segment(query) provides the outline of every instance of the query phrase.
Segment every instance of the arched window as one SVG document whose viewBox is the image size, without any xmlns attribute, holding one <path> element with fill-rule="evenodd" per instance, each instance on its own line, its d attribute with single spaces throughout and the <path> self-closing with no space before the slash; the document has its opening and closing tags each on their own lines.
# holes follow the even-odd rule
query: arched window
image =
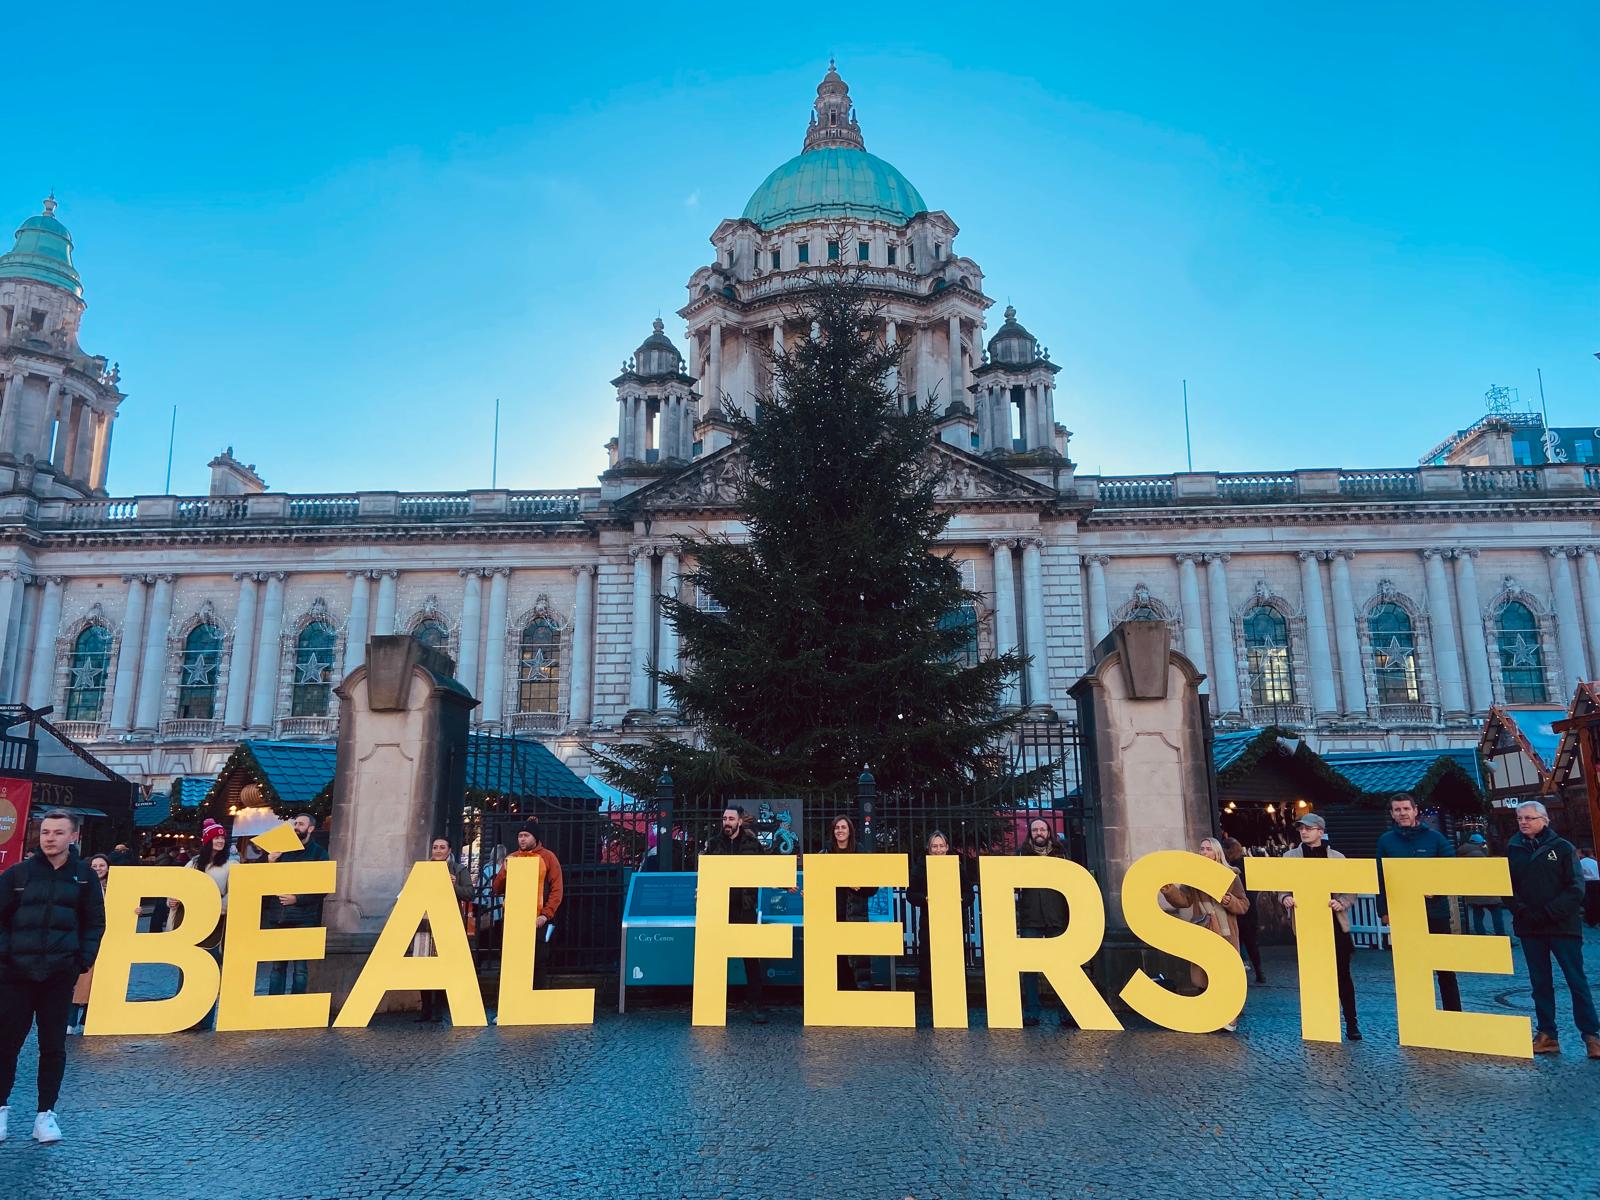
<svg viewBox="0 0 1600 1200">
<path fill-rule="evenodd" d="M 1497 622 L 1497 644 L 1506 704 L 1544 703 L 1548 698 L 1537 619 L 1527 606 L 1517 601 L 1511 601 L 1501 610 Z"/>
<path fill-rule="evenodd" d="M 1245 615 L 1243 625 L 1251 699 L 1256 706 L 1294 703 L 1294 692 L 1288 628 L 1283 615 L 1270 605 L 1257 605 Z"/>
<path fill-rule="evenodd" d="M 89 625 L 75 639 L 69 668 L 70 672 L 65 708 L 67 720 L 95 721 L 100 718 L 110 657 L 110 634 L 102 625 Z"/>
<path fill-rule="evenodd" d="M 978 629 L 978 618 L 975 606 L 967 602 L 943 616 L 938 624 L 941 631 L 958 629 L 964 631 L 966 640 L 945 655 L 945 660 L 963 668 L 975 666 L 979 660 Z"/>
<path fill-rule="evenodd" d="M 1368 620 L 1377 686 L 1377 699 L 1380 704 L 1417 703 L 1421 697 L 1414 627 L 1408 613 L 1396 603 L 1382 603 L 1372 610 Z"/>
<path fill-rule="evenodd" d="M 195 626 L 186 638 L 181 659 L 177 717 L 187 719 L 213 719 L 216 715 L 216 699 L 223 639 L 219 628 L 209 624 Z"/>
<path fill-rule="evenodd" d="M 329 708 L 336 636 L 331 626 L 319 621 L 306 625 L 297 638 L 291 716 L 326 716 Z"/>
<path fill-rule="evenodd" d="M 520 640 L 519 657 L 518 712 L 553 713 L 559 710 L 560 633 L 555 624 L 548 620 L 538 619 L 525 626 Z"/>
<path fill-rule="evenodd" d="M 441 622 L 431 618 L 420 622 L 411 635 L 424 645 L 434 649 L 447 650 L 449 638 L 447 627 Z"/>
</svg>

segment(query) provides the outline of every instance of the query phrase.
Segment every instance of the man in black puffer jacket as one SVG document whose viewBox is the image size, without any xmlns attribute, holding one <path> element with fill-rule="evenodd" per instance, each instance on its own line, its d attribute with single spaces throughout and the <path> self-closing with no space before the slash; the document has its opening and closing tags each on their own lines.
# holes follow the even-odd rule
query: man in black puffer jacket
<svg viewBox="0 0 1600 1200">
<path fill-rule="evenodd" d="M 61 1133 L 54 1110 L 64 1073 L 66 1029 L 73 990 L 78 976 L 94 964 L 105 928 L 103 896 L 97 877 L 76 853 L 77 817 L 53 810 L 41 820 L 38 852 L 0 875 L 0 1141 L 7 1135 L 8 1102 L 20 1051 L 31 1026 L 38 1023 L 38 1111 L 32 1137 L 43 1143 L 60 1141 Z"/>
<path fill-rule="evenodd" d="M 1507 857 L 1512 883 L 1511 907 L 1514 932 L 1521 942 L 1529 974 L 1536 1016 L 1533 1054 L 1559 1054 L 1552 959 L 1561 967 L 1571 994 L 1574 1019 L 1590 1058 L 1600 1059 L 1600 1018 L 1584 971 L 1581 917 L 1582 884 L 1575 847 L 1550 829 L 1544 804 L 1534 801 L 1521 803 L 1517 811 L 1518 832 L 1507 844 Z"/>
</svg>

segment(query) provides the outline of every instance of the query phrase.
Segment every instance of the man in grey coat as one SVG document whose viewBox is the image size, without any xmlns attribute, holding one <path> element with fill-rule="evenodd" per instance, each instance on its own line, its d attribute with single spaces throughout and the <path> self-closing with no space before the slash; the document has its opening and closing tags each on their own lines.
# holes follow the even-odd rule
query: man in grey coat
<svg viewBox="0 0 1600 1200">
<path fill-rule="evenodd" d="M 1355 902 L 1354 894 L 1338 894 L 1330 898 L 1329 906 L 1335 915 L 1333 928 L 1340 1004 L 1344 1020 L 1347 1040 L 1360 1042 L 1362 1038 L 1357 1017 L 1355 991 L 1351 970 L 1353 943 L 1351 937 L 1351 911 Z M 1301 844 L 1287 851 L 1283 857 L 1325 858 L 1340 859 L 1346 857 L 1326 844 L 1326 820 L 1316 813 L 1307 813 L 1296 822 Z M 1293 893 L 1280 893 L 1280 901 L 1293 920 L 1295 904 Z"/>
</svg>

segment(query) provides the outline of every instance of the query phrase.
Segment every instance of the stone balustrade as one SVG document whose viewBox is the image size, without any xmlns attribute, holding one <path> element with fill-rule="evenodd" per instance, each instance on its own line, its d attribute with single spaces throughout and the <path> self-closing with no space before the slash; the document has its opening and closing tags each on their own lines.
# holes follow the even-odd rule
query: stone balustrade
<svg viewBox="0 0 1600 1200">
<path fill-rule="evenodd" d="M 1561 497 L 1600 493 L 1600 467 L 1570 463 L 1520 467 L 1430 467 L 1347 470 L 1327 469 L 1238 473 L 1193 472 L 1157 475 L 1095 477 L 1079 475 L 1073 481 L 1073 495 L 1098 507 L 1162 507 L 1197 504 L 1246 504 L 1320 501 L 1500 497 Z"/>
<path fill-rule="evenodd" d="M 569 521 L 598 506 L 598 494 L 585 489 L 541 491 L 474 491 L 411 494 L 390 492 L 303 495 L 272 493 L 223 497 L 142 496 L 126 499 L 48 499 L 37 502 L 33 521 L 39 528 L 116 529 L 139 527 L 289 525 L 355 525 L 371 523 L 423 524 L 479 521 L 487 518 L 534 522 Z M 27 513 L 0 515 L 26 517 Z"/>
</svg>

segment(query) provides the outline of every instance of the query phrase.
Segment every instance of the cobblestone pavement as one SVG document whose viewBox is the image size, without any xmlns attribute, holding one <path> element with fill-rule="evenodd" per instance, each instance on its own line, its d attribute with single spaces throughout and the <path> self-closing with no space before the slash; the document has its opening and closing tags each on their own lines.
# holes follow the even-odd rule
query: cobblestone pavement
<svg viewBox="0 0 1600 1200">
<path fill-rule="evenodd" d="M 61 1118 L 67 1140 L 49 1148 L 31 1142 L 34 1042 L 25 1050 L 12 1105 L 12 1140 L 0 1147 L 0 1197 L 28 1200 L 62 1197 L 348 1198 L 422 1196 L 890 1198 L 1183 1197 L 1600 1197 L 1600 1063 L 1586 1060 L 1560 993 L 1564 1055 L 1528 1063 L 1398 1048 L 1387 954 L 1360 951 L 1356 964 L 1365 1043 L 1312 1047 L 1299 1041 L 1292 951 L 1269 951 L 1269 985 L 1253 989 L 1239 1034 L 1195 1037 L 1142 1028 L 1119 1034 L 1032 1030 L 964 1031 L 805 1031 L 796 1010 L 778 1011 L 771 1026 L 694 1030 L 682 1006 L 599 1016 L 593 1028 L 454 1031 L 385 1017 L 367 1031 L 73 1040 Z M 1517 977 L 1462 977 L 1468 1008 L 1531 1012 L 1519 955 Z M 1586 945 L 1590 974 L 1600 985 L 1600 937 Z"/>
</svg>

